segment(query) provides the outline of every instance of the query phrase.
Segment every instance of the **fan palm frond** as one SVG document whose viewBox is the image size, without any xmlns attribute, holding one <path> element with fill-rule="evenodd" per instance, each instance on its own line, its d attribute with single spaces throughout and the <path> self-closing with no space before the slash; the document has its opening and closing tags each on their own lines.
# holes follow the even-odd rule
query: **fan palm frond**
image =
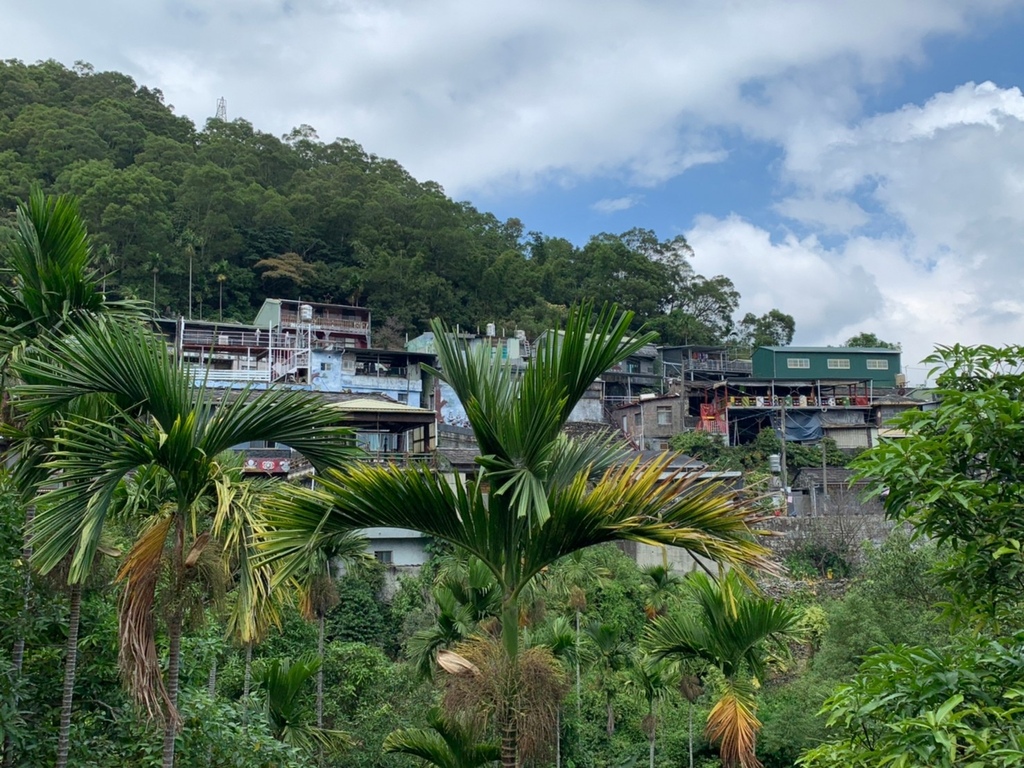
<svg viewBox="0 0 1024 768">
<path fill-rule="evenodd" d="M 501 751 L 496 743 L 482 742 L 479 724 L 465 718 L 445 717 L 438 708 L 428 711 L 427 720 L 431 730 L 421 729 L 401 729 L 390 733 L 383 743 L 383 752 L 404 754 L 418 758 L 437 768 L 476 768 L 498 760 Z"/>
</svg>

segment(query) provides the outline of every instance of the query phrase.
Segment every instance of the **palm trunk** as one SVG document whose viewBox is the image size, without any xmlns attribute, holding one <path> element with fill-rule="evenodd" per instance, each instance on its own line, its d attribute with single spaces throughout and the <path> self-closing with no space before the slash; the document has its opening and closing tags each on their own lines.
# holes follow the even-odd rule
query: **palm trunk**
<svg viewBox="0 0 1024 768">
<path fill-rule="evenodd" d="M 575 630 L 576 634 L 575 641 L 575 657 L 576 693 L 577 723 L 577 729 L 581 720 L 581 685 L 580 662 L 580 613 L 577 609 L 575 617 Z"/>
<path fill-rule="evenodd" d="M 216 697 L 216 693 L 218 666 L 218 659 L 215 653 L 212 660 L 210 669 L 208 675 L 208 694 L 211 699 Z"/>
<path fill-rule="evenodd" d="M 689 701 L 688 712 L 688 721 L 689 735 L 688 740 L 689 762 L 689 768 L 693 768 L 693 703 Z"/>
<path fill-rule="evenodd" d="M 68 761 L 70 729 L 77 661 L 77 651 L 82 591 L 82 587 L 80 583 L 71 584 L 69 622 L 61 714 L 58 738 L 56 768 L 66 768 Z"/>
<path fill-rule="evenodd" d="M 607 735 L 610 737 L 615 733 L 615 719 L 613 703 L 613 699 L 611 695 L 606 695 L 606 704 L 607 716 L 606 727 Z"/>
<path fill-rule="evenodd" d="M 169 649 L 167 678 L 168 710 L 165 724 L 162 757 L 162 768 L 173 768 L 175 757 L 176 737 L 179 723 L 177 709 L 180 668 L 180 646 L 182 626 L 182 616 L 177 613 L 168 620 Z"/>
<path fill-rule="evenodd" d="M 173 768 L 175 759 L 176 737 L 180 721 L 177 710 L 180 669 L 180 661 L 182 622 L 181 608 L 176 607 L 166 621 L 169 643 L 167 682 L 167 709 L 162 752 L 162 768 Z M 174 524 L 175 534 L 172 558 L 172 570 L 175 580 L 175 598 L 179 592 L 184 564 L 184 528 L 183 521 L 187 510 L 180 509 Z"/>
<path fill-rule="evenodd" d="M 656 734 L 657 736 L 657 721 L 656 708 L 653 700 L 650 705 L 649 712 L 651 719 L 651 731 L 649 739 L 649 768 L 654 768 L 655 764 Z"/>
<path fill-rule="evenodd" d="M 317 674 L 316 708 L 317 728 L 322 730 L 323 726 L 323 707 L 324 661 L 325 618 L 325 616 L 322 611 L 319 616 L 318 657 L 320 661 L 320 665 Z"/>
<path fill-rule="evenodd" d="M 561 710 L 562 712 L 561 704 L 558 704 L 556 711 L 556 768 L 561 768 Z"/>
<path fill-rule="evenodd" d="M 35 504 L 26 506 L 25 521 L 25 528 L 22 553 L 22 562 L 24 569 L 22 614 L 19 621 L 18 632 L 12 652 L 12 664 L 16 678 L 20 676 L 23 666 L 25 642 L 25 628 L 28 624 L 32 589 L 31 572 L 30 563 L 33 551 L 30 529 L 34 521 L 35 511 Z"/>
<path fill-rule="evenodd" d="M 502 768 L 518 768 L 518 724 L 517 720 L 519 691 L 518 678 L 519 610 L 516 598 L 509 597 L 505 600 L 501 614 L 503 648 L 506 656 L 506 675 L 504 700 L 501 704 L 499 722 L 501 733 L 501 760 Z"/>
<path fill-rule="evenodd" d="M 252 669 L 252 656 L 253 644 L 250 642 L 246 644 L 245 651 L 244 679 L 243 684 L 243 725 L 246 729 L 248 724 L 249 701 L 251 685 Z"/>
<path fill-rule="evenodd" d="M 35 514 L 35 504 L 28 504 L 25 511 L 25 525 L 22 554 L 22 564 L 25 570 L 22 591 L 23 602 L 21 614 L 18 623 L 17 633 L 12 652 L 13 679 L 19 680 L 22 674 L 25 644 L 25 629 L 29 624 L 29 617 L 31 604 L 32 584 L 30 563 L 33 550 L 31 536 L 31 529 Z M 16 756 L 9 735 L 4 738 L 4 766 L 8 768 L 15 765 Z M 16 711 L 18 708 L 18 695 L 15 691 L 12 704 Z"/>
<path fill-rule="evenodd" d="M 214 653 L 208 675 L 208 695 L 213 700 L 216 696 L 216 689 L 218 666 L 218 655 Z M 213 745 L 212 740 L 207 750 L 207 764 L 213 764 Z"/>
</svg>

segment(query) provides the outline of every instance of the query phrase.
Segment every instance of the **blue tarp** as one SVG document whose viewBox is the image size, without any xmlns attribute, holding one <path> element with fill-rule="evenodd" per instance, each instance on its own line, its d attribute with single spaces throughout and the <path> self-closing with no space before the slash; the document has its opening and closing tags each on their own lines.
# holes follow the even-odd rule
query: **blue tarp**
<svg viewBox="0 0 1024 768">
<path fill-rule="evenodd" d="M 785 428 L 786 440 L 790 442 L 803 442 L 820 440 L 823 436 L 820 412 L 787 411 L 785 415 L 786 421 Z M 779 414 L 772 414 L 772 425 L 776 432 L 781 434 L 781 426 Z"/>
</svg>

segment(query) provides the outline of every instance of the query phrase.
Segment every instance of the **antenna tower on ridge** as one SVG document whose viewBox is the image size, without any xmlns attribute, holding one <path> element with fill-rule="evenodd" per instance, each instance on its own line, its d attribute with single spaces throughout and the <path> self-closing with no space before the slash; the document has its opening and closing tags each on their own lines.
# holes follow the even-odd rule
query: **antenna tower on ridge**
<svg viewBox="0 0 1024 768">
<path fill-rule="evenodd" d="M 225 122 L 227 121 L 227 115 L 226 100 L 223 96 L 217 99 L 217 104 L 215 118 Z"/>
</svg>

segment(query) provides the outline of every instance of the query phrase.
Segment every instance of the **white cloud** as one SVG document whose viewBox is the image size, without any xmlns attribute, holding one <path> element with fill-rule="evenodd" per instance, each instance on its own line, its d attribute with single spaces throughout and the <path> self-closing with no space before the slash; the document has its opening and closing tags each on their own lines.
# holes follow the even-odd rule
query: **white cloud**
<svg viewBox="0 0 1024 768">
<path fill-rule="evenodd" d="M 346 136 L 379 154 L 398 158 L 417 177 L 437 180 L 458 196 L 472 190 L 615 175 L 643 184 L 659 183 L 698 163 L 719 161 L 724 155 L 716 129 L 725 124 L 771 140 L 850 116 L 858 110 L 857 85 L 883 77 L 895 62 L 918 56 L 920 42 L 932 34 L 967 32 L 976 16 L 999 11 L 1010 0 L 861 0 L 855 4 L 818 0 L 660 3 L 525 0 L 501 4 L 446 0 L 429 3 L 351 0 L 282 3 L 240 0 L 145 3 L 110 0 L 84 5 L 68 0 L 31 4 L 2 0 L 6 30 L 5 56 L 89 60 L 101 68 L 117 68 L 165 91 L 169 101 L 201 123 L 213 112 L 218 95 L 227 97 L 229 112 L 279 134 L 302 122 L 314 125 L 322 137 Z"/>
<path fill-rule="evenodd" d="M 1024 300 L 1019 296 L 1024 274 L 1020 245 L 1024 240 L 1024 97 L 1018 89 L 968 83 L 918 106 L 911 105 L 849 125 L 836 124 L 812 145 L 804 134 L 792 137 L 784 164 L 784 177 L 797 185 L 798 194 L 776 206 L 781 213 L 825 230 L 869 232 L 824 249 L 816 238 L 777 237 L 738 218 L 720 220 L 701 217 L 687 236 L 696 251 L 697 268 L 724 272 L 733 277 L 751 312 L 777 306 L 797 318 L 798 339 L 805 343 L 839 343 L 861 329 L 904 344 L 905 362 L 913 363 L 929 353 L 935 343 L 1018 343 L 1024 335 Z"/>
<path fill-rule="evenodd" d="M 635 195 L 629 195 L 616 198 L 607 198 L 599 200 L 592 204 L 592 209 L 603 214 L 610 214 L 627 210 L 638 204 L 642 198 Z"/>
<path fill-rule="evenodd" d="M 869 218 L 866 212 L 856 203 L 847 199 L 828 199 L 821 197 L 792 197 L 784 200 L 774 206 L 775 210 L 785 217 L 805 223 L 831 233 L 846 233 L 867 223 Z"/>
<path fill-rule="evenodd" d="M 501 4 L 454 0 L 414 3 L 403 0 L 236 0 L 153 3 L 105 0 L 86 5 L 63 0 L 35 4 L 0 0 L 5 27 L 5 57 L 87 60 L 163 89 L 169 102 L 201 124 L 225 95 L 230 118 L 243 117 L 278 135 L 303 122 L 315 126 L 321 137 L 349 136 L 376 154 L 396 158 L 418 178 L 440 181 L 453 195 L 554 184 L 570 185 L 599 175 L 642 187 L 652 210 L 656 186 L 696 165 L 723 161 L 739 135 L 783 147 L 785 157 L 776 170 L 786 195 L 774 209 L 820 237 L 802 237 L 756 227 L 740 216 L 697 219 L 689 233 L 699 271 L 732 276 L 744 297 L 744 312 L 780 307 L 797 317 L 799 341 L 836 343 L 862 329 L 904 343 L 908 362 L 926 354 L 934 342 L 1019 341 L 1024 335 L 1024 304 L 1017 298 L 1024 271 L 1024 99 L 1018 89 L 966 84 L 921 103 L 864 119 L 861 93 L 891 77 L 901 62 L 922 60 L 921 43 L 940 34 L 965 34 L 1012 5 L 1011 0 L 791 0 L 785 3 L 638 0 L 632 3 L 527 0 Z M 628 194 L 595 203 L 596 210 L 624 210 L 639 197 Z"/>
</svg>

